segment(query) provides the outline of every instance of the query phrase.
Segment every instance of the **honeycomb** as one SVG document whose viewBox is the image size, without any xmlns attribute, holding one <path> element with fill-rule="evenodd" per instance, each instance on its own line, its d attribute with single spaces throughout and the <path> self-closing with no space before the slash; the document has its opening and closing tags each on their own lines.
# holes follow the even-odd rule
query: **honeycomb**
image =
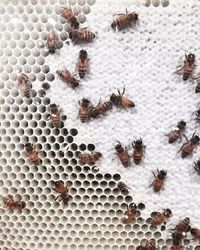
<svg viewBox="0 0 200 250">
<path fill-rule="evenodd" d="M 171 76 L 173 71 L 179 56 L 190 50 L 197 53 L 199 49 L 198 39 L 199 11 L 199 1 L 184 2 L 172 0 L 120 1 L 117 5 L 115 1 L 74 0 L 2 0 L 0 4 L 0 71 L 1 75 L 0 86 L 0 192 L 1 196 L 0 213 L 0 250 L 53 250 L 57 249 L 114 250 L 133 250 L 147 239 L 155 238 L 158 249 L 169 250 L 172 242 L 169 231 L 151 226 L 148 219 L 152 211 L 172 206 L 174 216 L 165 228 L 171 228 L 187 214 L 194 225 L 198 226 L 199 213 L 197 199 L 199 182 L 190 171 L 192 160 L 182 161 L 174 152 L 178 149 L 177 144 L 171 147 L 164 141 L 164 133 L 170 124 L 182 118 L 188 122 L 187 135 L 199 127 L 191 117 L 191 113 L 198 105 L 198 95 L 195 95 L 192 83 L 183 84 L 178 76 Z M 70 4 L 83 28 L 89 25 L 97 33 L 97 38 L 93 45 L 83 45 L 88 51 L 92 63 L 91 76 L 82 83 L 81 89 L 75 92 L 67 88 L 65 84 L 58 79 L 55 73 L 57 69 L 66 66 L 72 70 L 80 47 L 65 43 L 68 38 L 69 25 L 59 14 L 59 7 Z M 106 99 L 112 91 L 123 88 L 126 84 L 127 95 L 136 99 L 137 111 L 114 110 L 101 120 L 93 121 L 83 126 L 77 118 L 78 102 L 84 95 L 97 103 L 100 97 Z M 142 136 L 147 144 L 147 155 L 142 166 L 124 170 L 114 156 L 113 145 L 117 139 L 125 144 L 130 143 L 134 136 Z M 129 30 L 130 34 L 111 32 L 108 24 L 112 19 L 112 14 L 126 8 L 131 9 L 135 8 L 142 15 L 138 29 Z M 156 195 L 151 192 L 148 186 L 151 180 L 151 171 L 157 167 L 166 167 L 169 171 L 169 182 L 162 194 Z M 56 180 L 70 183 L 70 193 L 72 199 L 67 206 L 55 201 L 57 194 L 51 189 Z M 135 223 L 130 225 L 124 225 L 121 221 L 127 206 L 131 202 L 144 203 L 146 207 L 139 214 Z M 48 32 L 51 28 L 55 29 L 61 41 L 61 51 L 66 57 L 61 57 L 61 52 L 51 56 L 44 47 Z M 49 118 L 49 105 L 55 102 L 60 105 L 67 116 L 60 129 L 53 128 Z M 91 152 L 95 150 L 101 151 L 104 158 L 92 166 L 80 165 L 78 159 L 78 152 Z M 33 166 L 26 157 L 23 145 L 28 142 L 33 143 L 40 152 L 43 164 L 37 167 Z M 28 75 L 32 84 L 31 98 L 23 98 L 17 86 L 17 76 L 22 72 Z M 8 211 L 2 201 L 9 193 L 17 199 L 21 196 L 27 207 L 21 211 Z M 185 250 L 200 249 L 200 245 L 189 236 L 183 241 Z M 119 180 L 126 181 L 131 188 L 130 193 L 124 195 L 115 187 Z M 42 88 L 42 83 L 50 83 L 51 89 L 46 91 Z M 180 24 L 185 25 L 184 36 L 180 31 Z M 139 55 L 143 56 L 138 64 Z M 157 66 L 156 71 L 151 65 Z M 109 48 L 111 56 L 107 54 Z M 150 68 L 147 71 L 144 65 Z M 194 157 L 199 157 L 197 152 Z M 129 122 L 135 114 L 134 119 Z"/>
</svg>

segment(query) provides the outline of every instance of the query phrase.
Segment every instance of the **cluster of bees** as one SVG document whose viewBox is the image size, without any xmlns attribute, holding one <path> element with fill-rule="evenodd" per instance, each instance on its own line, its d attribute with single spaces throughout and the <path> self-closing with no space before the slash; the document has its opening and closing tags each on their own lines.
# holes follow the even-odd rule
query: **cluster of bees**
<svg viewBox="0 0 200 250">
<path fill-rule="evenodd" d="M 125 86 L 122 92 L 114 93 L 110 94 L 110 99 L 104 102 L 99 101 L 97 105 L 93 105 L 89 99 L 83 97 L 79 104 L 79 110 L 78 115 L 82 123 L 104 116 L 108 111 L 112 109 L 114 105 L 125 109 L 135 107 L 135 103 L 125 95 Z M 69 38 L 74 44 L 81 43 L 88 43 L 94 41 L 95 34 L 87 28 L 81 28 L 77 18 L 70 7 L 63 7 L 60 11 L 61 16 L 67 20 L 71 26 L 69 33 Z M 80 79 L 77 79 L 76 74 L 72 74 L 67 68 L 55 71 L 60 79 L 66 83 L 73 89 L 77 88 L 80 84 L 80 80 L 84 78 L 89 71 L 89 60 L 87 51 L 81 48 L 76 66 L 76 70 Z M 168 135 L 168 143 L 173 143 L 184 136 L 187 141 L 183 144 L 179 150 L 182 158 L 192 155 L 194 149 L 198 146 L 200 139 L 198 135 L 194 132 L 189 140 L 184 133 L 186 127 L 186 123 L 182 119 Z M 171 229 L 172 233 L 172 243 L 171 250 L 178 250 L 182 249 L 182 240 L 189 231 L 195 238 L 200 240 L 200 229 L 190 227 L 190 218 L 185 218 L 178 223 L 174 229 Z M 184 81 L 190 78 L 197 79 L 196 93 L 200 92 L 200 78 L 192 76 L 196 66 L 195 61 L 195 55 L 191 53 L 185 55 L 185 60 L 182 66 L 175 73 L 181 74 Z M 128 12 L 126 9 L 126 12 L 118 15 L 116 19 L 111 24 L 111 29 L 119 31 L 136 24 L 138 20 L 138 14 L 135 12 Z M 65 204 L 69 203 L 70 197 L 69 192 L 70 190 L 69 185 L 60 180 L 55 182 L 52 189 L 59 194 L 55 199 L 61 201 Z M 150 225 L 157 226 L 167 223 L 173 212 L 169 209 L 164 209 L 163 212 L 152 212 Z M 161 170 L 157 169 L 156 172 L 152 172 L 154 179 L 150 185 L 155 192 L 159 192 L 163 186 L 167 176 L 167 171 L 163 169 Z M 132 155 L 133 160 L 136 165 L 140 164 L 145 152 L 145 146 L 141 138 L 132 143 L 133 152 Z M 140 206 L 132 202 L 127 208 L 122 219 L 122 223 L 127 224 L 134 223 L 139 212 Z M 40 157 L 35 145 L 26 142 L 25 147 L 26 154 L 29 160 L 33 165 L 37 166 L 42 164 L 42 160 Z M 131 157 L 128 152 L 127 147 L 123 147 L 119 140 L 115 146 L 116 154 L 124 167 L 129 167 Z M 62 109 L 56 104 L 50 104 L 50 116 L 53 127 L 60 128 L 62 121 Z M 56 50 L 60 48 L 60 42 L 58 36 L 54 30 L 51 30 L 47 37 L 46 46 L 50 53 L 55 53 Z M 23 96 L 30 98 L 31 94 L 31 84 L 27 75 L 23 73 L 18 78 L 18 84 Z M 79 153 L 78 157 L 81 164 L 95 164 L 103 155 L 99 152 L 93 152 L 91 153 Z M 26 206 L 25 202 L 20 199 L 15 201 L 12 195 L 8 195 L 4 200 L 4 204 L 10 209 L 23 210 Z M 151 239 L 146 242 L 135 249 L 139 250 L 152 250 L 156 249 L 156 243 L 155 239 Z M 124 182 L 120 182 L 116 185 L 121 192 L 127 193 L 129 189 Z M 194 168 L 200 176 L 200 159 L 194 164 Z M 196 113 L 196 120 L 200 120 L 200 108 Z"/>
</svg>

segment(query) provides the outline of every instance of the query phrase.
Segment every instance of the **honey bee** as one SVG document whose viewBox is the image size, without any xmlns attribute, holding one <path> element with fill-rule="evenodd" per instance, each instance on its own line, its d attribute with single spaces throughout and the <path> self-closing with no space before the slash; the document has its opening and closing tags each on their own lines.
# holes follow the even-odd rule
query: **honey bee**
<svg viewBox="0 0 200 250">
<path fill-rule="evenodd" d="M 124 149 L 119 141 L 116 141 L 119 143 L 115 146 L 116 154 L 117 154 L 119 159 L 124 167 L 128 167 L 130 163 L 130 159 L 127 148 L 125 146 Z"/>
<path fill-rule="evenodd" d="M 200 92 L 200 77 L 197 81 L 197 86 L 196 84 L 195 92 L 198 93 Z"/>
<path fill-rule="evenodd" d="M 118 181 L 117 188 L 123 193 L 128 193 L 128 189 L 130 189 L 126 184 L 121 181 L 119 183 Z"/>
<path fill-rule="evenodd" d="M 157 174 L 156 176 L 155 172 L 152 171 L 153 174 L 155 178 L 150 186 L 153 186 L 153 188 L 155 192 L 159 192 L 164 185 L 164 181 L 166 180 L 167 172 L 168 171 L 162 170 L 158 170 L 157 168 Z"/>
<path fill-rule="evenodd" d="M 79 109 L 79 116 L 82 123 L 85 123 L 88 119 L 89 121 L 90 115 L 90 111 L 92 106 L 90 101 L 88 99 L 84 98 L 83 98 L 81 102 L 79 101 L 80 108 Z"/>
<path fill-rule="evenodd" d="M 200 109 L 198 109 L 195 113 L 195 120 L 200 121 Z"/>
<path fill-rule="evenodd" d="M 65 186 L 63 181 L 59 180 L 61 181 L 56 181 L 54 184 L 54 188 L 51 188 L 58 193 L 60 194 L 56 197 L 55 202 L 57 199 L 61 199 L 58 201 L 61 201 L 62 200 L 65 205 L 68 204 L 70 198 L 69 193 L 69 188 L 68 184 Z"/>
<path fill-rule="evenodd" d="M 150 239 L 149 241 L 148 239 L 145 245 L 141 245 L 136 248 L 136 250 L 155 250 L 156 248 L 156 243 L 155 239 Z"/>
<path fill-rule="evenodd" d="M 178 74 L 183 74 L 183 79 L 184 81 L 188 80 L 189 77 L 192 77 L 193 72 L 196 66 L 195 63 L 195 55 L 191 53 L 187 54 L 189 55 L 185 54 L 185 59 L 184 64 L 180 69 L 175 72 Z"/>
<path fill-rule="evenodd" d="M 83 42 L 92 42 L 95 37 L 95 34 L 87 29 L 88 28 L 83 28 L 79 29 L 73 29 L 73 30 L 69 32 L 69 37 L 74 43 Z"/>
<path fill-rule="evenodd" d="M 188 139 L 184 134 L 185 139 L 186 137 L 187 142 L 183 144 L 181 148 L 180 147 L 179 152 L 182 151 L 181 156 L 183 158 L 184 158 L 192 154 L 194 150 L 198 145 L 200 140 L 199 136 L 195 135 L 196 132 L 194 132 L 191 139 L 189 141 Z"/>
<path fill-rule="evenodd" d="M 183 238 L 183 234 L 178 232 L 173 232 L 172 235 L 172 245 L 170 249 L 171 250 L 182 250 L 183 248 L 181 244 Z"/>
<path fill-rule="evenodd" d="M 140 162 L 144 154 L 144 150 L 146 146 L 144 146 L 141 138 L 138 140 L 134 141 L 134 143 L 132 143 L 132 146 L 134 150 L 133 154 L 133 158 L 136 165 L 138 165 Z"/>
<path fill-rule="evenodd" d="M 31 90 L 30 82 L 28 76 L 26 74 L 22 73 L 19 77 L 18 75 L 18 85 L 22 93 L 25 97 L 30 98 L 30 94 Z"/>
<path fill-rule="evenodd" d="M 89 117 L 97 119 L 95 118 L 98 118 L 100 115 L 100 113 L 97 107 L 93 106 L 91 106 L 89 110 Z"/>
<path fill-rule="evenodd" d="M 62 120 L 61 119 L 61 110 L 63 109 L 59 108 L 59 106 L 55 104 L 51 104 L 50 107 L 50 115 L 52 123 L 54 127 L 59 128 L 61 125 Z"/>
<path fill-rule="evenodd" d="M 130 205 L 127 205 L 127 209 L 124 214 L 125 215 L 122 219 L 122 223 L 126 224 L 130 224 L 134 222 L 138 213 L 137 206 L 135 203 L 131 203 Z"/>
<path fill-rule="evenodd" d="M 174 232 L 181 233 L 186 233 L 190 231 L 191 229 L 190 224 L 190 220 L 187 216 L 186 218 L 182 220 L 176 225 L 175 229 L 172 229 L 176 231 Z"/>
<path fill-rule="evenodd" d="M 21 197 L 19 200 L 15 201 L 12 195 L 8 195 L 3 201 L 5 205 L 8 209 L 16 209 L 21 210 L 26 207 L 26 203 L 23 201 L 21 201 Z"/>
<path fill-rule="evenodd" d="M 35 166 L 42 164 L 42 160 L 40 158 L 38 154 L 40 154 L 35 150 L 36 146 L 30 143 L 26 143 L 28 144 L 25 144 L 25 149 L 27 156 L 30 162 L 31 160 L 32 164 L 37 165 Z"/>
<path fill-rule="evenodd" d="M 62 17 L 63 17 L 68 20 L 69 24 L 70 23 L 73 28 L 78 29 L 79 27 L 79 23 L 77 19 L 77 18 L 73 12 L 71 8 L 66 7 L 62 7 L 60 11 Z"/>
<path fill-rule="evenodd" d="M 102 154 L 99 152 L 94 152 L 90 153 L 82 153 L 79 155 L 79 159 L 81 164 L 88 164 L 92 165 L 96 163 L 95 162 L 99 160 L 100 157 L 102 157 Z"/>
<path fill-rule="evenodd" d="M 135 107 L 135 105 L 133 101 L 132 101 L 127 97 L 125 97 L 123 96 L 125 92 L 125 86 L 122 93 L 120 93 L 119 89 L 118 92 L 119 95 L 117 95 L 113 93 L 112 94 L 110 97 L 110 101 L 114 104 L 118 106 L 120 106 L 126 109 L 127 108 Z"/>
<path fill-rule="evenodd" d="M 168 135 L 169 139 L 168 140 L 169 143 L 173 143 L 178 140 L 178 139 L 182 137 L 184 131 L 186 126 L 186 122 L 185 122 L 182 120 L 179 122 L 178 123 L 174 130 L 171 131 Z"/>
<path fill-rule="evenodd" d="M 46 46 L 49 51 L 49 53 L 55 53 L 55 50 L 58 49 L 59 49 L 59 41 L 58 36 L 54 30 L 50 31 L 47 37 L 47 39 Z"/>
<path fill-rule="evenodd" d="M 56 72 L 61 79 L 62 80 L 67 83 L 70 87 L 74 89 L 75 88 L 79 86 L 79 80 L 78 80 L 66 69 L 62 70 L 57 70 Z"/>
<path fill-rule="evenodd" d="M 101 115 L 105 115 L 106 112 L 112 109 L 112 103 L 111 101 L 103 102 L 102 104 L 101 99 L 96 107 L 91 107 L 90 112 L 90 116 L 93 118 L 97 118 Z"/>
<path fill-rule="evenodd" d="M 87 51 L 82 49 L 82 51 L 81 49 L 79 53 L 79 57 L 78 61 L 77 66 L 76 65 L 79 75 L 79 76 L 82 80 L 85 76 L 86 72 L 88 72 L 88 68 L 89 66 L 88 61 L 89 63 L 88 55 Z"/>
<path fill-rule="evenodd" d="M 152 218 L 151 223 L 152 225 L 157 226 L 162 224 L 166 224 L 167 220 L 172 216 L 172 211 L 169 209 L 164 209 L 162 213 L 158 212 L 153 212 L 151 215 Z"/>
<path fill-rule="evenodd" d="M 191 233 L 194 237 L 194 239 L 199 239 L 200 241 L 200 229 L 196 228 L 192 228 L 190 231 Z"/>
<path fill-rule="evenodd" d="M 131 26 L 132 24 L 136 24 L 136 23 L 138 20 L 138 14 L 135 12 L 130 12 L 129 14 L 126 8 L 126 13 L 124 14 L 117 14 L 119 17 L 114 20 L 111 25 L 112 28 L 115 29 L 121 30 Z"/>
<path fill-rule="evenodd" d="M 193 167 L 198 175 L 200 175 L 200 159 L 196 162 L 194 162 L 194 166 Z"/>
</svg>

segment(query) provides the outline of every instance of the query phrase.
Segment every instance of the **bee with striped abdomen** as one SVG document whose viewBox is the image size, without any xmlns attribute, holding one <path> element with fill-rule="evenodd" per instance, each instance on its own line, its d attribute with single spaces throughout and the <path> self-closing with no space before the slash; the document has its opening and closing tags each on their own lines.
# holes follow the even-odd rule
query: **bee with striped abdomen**
<svg viewBox="0 0 200 250">
<path fill-rule="evenodd" d="M 181 148 L 180 147 L 179 152 L 181 151 L 181 157 L 184 158 L 190 155 L 192 155 L 192 154 L 194 150 L 198 145 L 200 140 L 199 136 L 195 135 L 196 132 L 194 132 L 191 139 L 189 141 L 188 139 L 184 134 L 185 139 L 186 137 L 187 142 L 183 144 Z"/>
<path fill-rule="evenodd" d="M 172 235 L 172 247 L 171 245 L 170 250 L 181 250 L 183 249 L 182 242 L 183 237 L 184 237 L 182 233 L 177 232 L 173 232 Z"/>
<path fill-rule="evenodd" d="M 124 182 L 120 181 L 119 183 L 118 181 L 117 188 L 123 193 L 128 193 L 128 189 L 130 189 Z"/>
<path fill-rule="evenodd" d="M 3 202 L 8 209 L 16 209 L 21 210 L 26 207 L 26 203 L 25 202 L 21 200 L 21 197 L 19 200 L 15 201 L 13 196 L 12 195 L 8 195 L 7 197 L 3 199 Z"/>
<path fill-rule="evenodd" d="M 67 21 L 68 19 L 68 21 L 73 28 L 78 29 L 79 27 L 79 23 L 77 18 L 70 7 L 62 7 L 60 11 L 61 16 L 65 18 Z"/>
<path fill-rule="evenodd" d="M 190 231 L 191 229 L 190 223 L 190 219 L 187 217 L 185 218 L 178 223 L 174 229 L 171 229 L 178 233 L 186 233 Z"/>
<path fill-rule="evenodd" d="M 178 139 L 182 137 L 184 131 L 186 126 L 186 121 L 185 123 L 182 119 L 180 122 L 179 121 L 177 125 L 167 136 L 169 137 L 168 141 L 169 143 L 173 143 L 178 140 Z"/>
<path fill-rule="evenodd" d="M 195 63 L 195 55 L 191 53 L 187 54 L 189 55 L 185 54 L 185 59 L 184 64 L 181 68 L 176 71 L 177 74 L 182 74 L 183 76 L 183 80 L 185 81 L 189 79 L 189 77 L 192 77 L 193 73 L 194 70 L 196 66 Z"/>
<path fill-rule="evenodd" d="M 138 212 L 137 205 L 134 203 L 129 204 L 131 205 L 127 205 L 127 209 L 124 214 L 125 215 L 122 219 L 122 223 L 126 224 L 130 224 L 134 222 L 137 216 Z"/>
<path fill-rule="evenodd" d="M 144 150 L 146 146 L 144 146 L 141 137 L 140 139 L 133 142 L 132 144 L 133 150 L 134 148 L 133 157 L 134 161 L 137 166 L 139 164 L 141 160 L 144 155 Z"/>
<path fill-rule="evenodd" d="M 172 211 L 169 209 L 164 209 L 162 213 L 158 212 L 153 212 L 151 215 L 151 224 L 157 226 L 162 224 L 166 224 L 167 220 L 172 216 Z"/>
<path fill-rule="evenodd" d="M 52 104 L 50 106 L 50 115 L 52 123 L 54 127 L 58 128 L 60 127 L 62 122 L 61 115 L 61 111 L 62 109 L 58 106 L 60 105 Z"/>
<path fill-rule="evenodd" d="M 124 14 L 116 14 L 119 16 L 112 22 L 111 26 L 114 30 L 115 29 L 121 30 L 131 26 L 132 24 L 136 24 L 136 23 L 138 20 L 138 14 L 135 12 L 128 12 L 126 8 L 126 13 Z"/>
<path fill-rule="evenodd" d="M 200 240 L 200 229 L 196 228 L 191 228 L 190 233 L 191 231 L 192 237 L 193 235 L 195 240 L 196 239 Z"/>
<path fill-rule="evenodd" d="M 128 151 L 126 147 L 122 147 L 122 144 L 118 141 L 117 140 L 118 144 L 116 145 L 115 146 L 116 153 L 119 159 L 124 167 L 128 167 L 130 164 L 130 157 L 128 153 Z"/>
<path fill-rule="evenodd" d="M 57 70 L 56 72 L 61 79 L 62 80 L 67 83 L 70 87 L 74 89 L 75 88 L 79 86 L 79 80 L 78 80 L 66 69 L 62 70 Z"/>
<path fill-rule="evenodd" d="M 88 61 L 89 63 L 88 55 L 87 51 L 82 49 L 79 53 L 79 57 L 76 67 L 78 71 L 79 75 L 80 78 L 83 79 L 88 71 L 89 66 Z"/>
<path fill-rule="evenodd" d="M 28 158 L 30 162 L 36 166 L 42 164 L 42 160 L 40 159 L 39 154 L 35 149 L 36 149 L 36 146 L 30 143 L 26 143 L 25 146 L 25 150 Z"/>
<path fill-rule="evenodd" d="M 157 168 L 157 175 L 153 170 L 152 172 L 155 178 L 150 186 L 153 186 L 154 191 L 157 192 L 158 192 L 163 188 L 165 180 L 166 180 L 167 172 L 168 171 L 162 170 L 158 170 Z"/>
<path fill-rule="evenodd" d="M 147 240 L 145 245 L 143 245 L 143 244 L 137 247 L 136 250 L 155 250 L 156 248 L 156 243 L 155 239 L 149 239 L 151 240 Z"/>
<path fill-rule="evenodd" d="M 102 155 L 100 152 L 94 152 L 90 153 L 80 153 L 79 155 L 79 159 L 81 164 L 88 164 L 92 165 L 96 163 L 95 162 L 99 160 Z"/>
<path fill-rule="evenodd" d="M 112 102 L 111 101 L 101 102 L 101 100 L 100 100 L 97 106 L 97 108 L 100 114 L 103 115 L 108 111 L 112 109 Z"/>
<path fill-rule="evenodd" d="M 69 37 L 74 43 L 83 42 L 88 42 L 86 43 L 92 42 L 95 37 L 95 34 L 86 28 L 82 28 L 80 29 L 73 29 L 73 30 L 69 32 Z"/>
<path fill-rule="evenodd" d="M 47 38 L 46 46 L 49 51 L 49 53 L 55 53 L 55 50 L 58 49 L 59 49 L 59 42 L 60 44 L 58 37 L 58 36 L 54 30 L 51 30 L 48 35 Z"/>
<path fill-rule="evenodd" d="M 30 94 L 31 90 L 30 82 L 28 76 L 26 74 L 22 73 L 17 79 L 18 79 L 18 85 L 22 93 L 25 97 L 30 98 Z"/>
<path fill-rule="evenodd" d="M 120 106 L 126 109 L 127 108 L 135 107 L 135 106 L 134 102 L 127 97 L 125 97 L 123 96 L 125 92 L 125 86 L 122 93 L 120 93 L 119 89 L 118 91 L 118 95 L 117 95 L 113 93 L 112 94 L 110 97 L 110 101 L 117 106 Z"/>
<path fill-rule="evenodd" d="M 79 107 L 80 105 L 79 112 L 79 116 L 82 123 L 84 123 L 90 119 L 90 112 L 92 105 L 90 101 L 91 100 L 89 100 L 85 98 L 83 98 L 81 102 L 79 100 Z"/>
<path fill-rule="evenodd" d="M 70 198 L 69 193 L 69 187 L 68 183 L 65 187 L 63 180 L 62 182 L 61 180 L 59 181 L 54 182 L 54 188 L 51 188 L 58 193 L 60 194 L 56 197 L 55 202 L 58 199 L 60 199 L 60 201 L 62 200 L 65 205 L 68 204 Z"/>
</svg>

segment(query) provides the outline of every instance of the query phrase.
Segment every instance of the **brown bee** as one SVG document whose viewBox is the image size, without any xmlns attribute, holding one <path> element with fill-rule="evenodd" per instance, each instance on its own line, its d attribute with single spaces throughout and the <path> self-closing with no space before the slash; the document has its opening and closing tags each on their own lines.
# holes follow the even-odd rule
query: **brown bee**
<svg viewBox="0 0 200 250">
<path fill-rule="evenodd" d="M 185 54 L 185 59 L 184 64 L 180 69 L 175 72 L 178 74 L 183 74 L 183 79 L 184 81 L 188 79 L 190 77 L 192 77 L 193 72 L 196 66 L 195 63 L 195 55 L 191 53 L 187 54 L 189 55 Z"/>
<path fill-rule="evenodd" d="M 79 158 L 81 164 L 88 164 L 92 165 L 96 163 L 95 162 L 99 160 L 99 158 L 103 155 L 99 152 L 94 152 L 90 153 L 80 153 Z"/>
<path fill-rule="evenodd" d="M 28 76 L 26 74 L 22 73 L 19 77 L 18 75 L 18 85 L 22 93 L 25 97 L 30 98 L 30 94 L 31 90 L 30 82 Z"/>
<path fill-rule="evenodd" d="M 126 8 L 126 13 L 124 14 L 117 14 L 119 17 L 114 20 L 111 25 L 112 28 L 115 29 L 121 30 L 131 26 L 132 24 L 136 24 L 136 23 L 138 20 L 138 14 L 135 12 L 130 12 L 129 14 Z"/>
<path fill-rule="evenodd" d="M 83 98 L 81 102 L 79 101 L 80 108 L 79 109 L 79 116 L 82 123 L 85 123 L 88 119 L 89 121 L 90 115 L 90 111 L 92 106 L 90 101 L 88 99 L 84 98 Z"/>
<path fill-rule="evenodd" d="M 151 224 L 155 226 L 161 225 L 162 224 L 166 224 L 167 220 L 172 216 L 172 211 L 169 209 L 164 209 L 162 213 L 158 212 L 153 212 L 151 215 L 152 219 L 151 220 Z"/>
<path fill-rule="evenodd" d="M 68 20 L 68 21 L 71 25 L 73 28 L 78 29 L 79 27 L 79 23 L 77 19 L 77 18 L 73 12 L 71 8 L 67 7 L 62 7 L 60 11 L 62 17 L 63 17 Z"/>
<path fill-rule="evenodd" d="M 141 245 L 136 248 L 136 250 L 155 250 L 156 248 L 156 243 L 155 239 L 151 239 L 147 241 L 145 245 Z"/>
<path fill-rule="evenodd" d="M 89 66 L 88 62 L 89 62 L 87 51 L 82 49 L 81 51 L 80 49 L 78 62 L 76 67 L 78 71 L 79 75 L 79 76 L 81 79 L 85 77 L 86 72 L 88 72 L 88 68 Z"/>
<path fill-rule="evenodd" d="M 128 189 L 130 189 L 126 184 L 121 181 L 119 183 L 118 181 L 117 188 L 123 193 L 128 193 Z"/>
<path fill-rule="evenodd" d="M 122 219 L 122 223 L 126 224 L 130 224 L 134 222 L 138 213 L 137 206 L 135 203 L 131 203 L 130 205 L 127 205 L 127 209 L 125 213 L 123 214 L 125 215 Z"/>
<path fill-rule="evenodd" d="M 66 69 L 62 70 L 57 70 L 56 72 L 61 79 L 62 80 L 67 83 L 70 87 L 74 89 L 75 88 L 79 86 L 79 81 Z"/>
<path fill-rule="evenodd" d="M 110 97 L 110 101 L 114 104 L 118 106 L 120 106 L 126 109 L 127 108 L 135 107 L 135 105 L 133 101 L 132 101 L 127 97 L 125 97 L 123 96 L 125 92 L 125 86 L 122 93 L 120 93 L 119 89 L 118 92 L 119 95 L 117 95 L 113 93 L 112 94 Z"/>
<path fill-rule="evenodd" d="M 190 231 L 191 229 L 190 224 L 190 220 L 187 216 L 186 218 L 182 220 L 176 225 L 175 229 L 172 229 L 176 231 L 174 232 L 181 233 L 186 233 Z"/>
<path fill-rule="evenodd" d="M 132 143 L 132 147 L 134 148 L 133 157 L 134 161 L 136 165 L 139 164 L 144 154 L 144 150 L 146 146 L 144 146 L 141 138 L 138 140 L 134 141 L 134 143 Z"/>
<path fill-rule="evenodd" d="M 200 241 L 200 229 L 196 228 L 192 228 L 190 231 L 191 233 L 194 237 L 194 239 L 199 239 Z"/>
<path fill-rule="evenodd" d="M 59 108 L 59 106 L 55 104 L 51 104 L 50 107 L 50 115 L 52 123 L 54 127 L 59 128 L 61 125 L 62 120 L 61 117 L 61 110 L 63 109 Z"/>
<path fill-rule="evenodd" d="M 182 137 L 184 131 L 186 126 L 186 122 L 185 122 L 182 120 L 181 120 L 174 129 L 175 130 L 173 130 L 167 135 L 169 138 L 168 142 L 170 143 L 174 143 L 176 141 L 180 138 Z"/>
<path fill-rule="evenodd" d="M 97 108 L 100 114 L 103 115 L 108 111 L 112 109 L 112 102 L 110 101 L 105 102 L 101 102 L 101 100 L 100 100 L 97 106 Z"/>
<path fill-rule="evenodd" d="M 124 167 L 128 167 L 130 163 L 130 159 L 127 148 L 125 146 L 124 149 L 119 141 L 117 141 L 118 143 L 115 147 L 116 153 L 121 162 Z"/>
<path fill-rule="evenodd" d="M 59 49 L 59 41 L 58 36 L 54 30 L 50 31 L 47 37 L 47 39 L 46 46 L 49 51 L 49 53 L 55 53 L 55 50 L 58 49 Z"/>
<path fill-rule="evenodd" d="M 197 86 L 196 84 L 195 92 L 198 93 L 200 92 L 200 77 L 197 81 Z"/>
<path fill-rule="evenodd" d="M 156 176 L 155 172 L 152 171 L 153 174 L 155 178 L 151 185 L 149 186 L 153 186 L 153 188 L 155 192 L 159 192 L 164 185 L 164 181 L 166 180 L 167 172 L 168 171 L 162 170 L 158 170 L 157 168 L 157 174 Z"/>
<path fill-rule="evenodd" d="M 28 158 L 33 164 L 37 166 L 38 165 L 42 164 L 42 161 L 39 156 L 37 151 L 35 150 L 36 146 L 30 143 L 26 143 L 28 144 L 25 144 L 25 150 Z"/>
<path fill-rule="evenodd" d="M 95 37 L 95 34 L 87 29 L 88 28 L 83 28 L 79 29 L 73 29 L 73 30 L 69 32 L 69 37 L 74 43 L 83 42 L 92 42 Z"/>
<path fill-rule="evenodd" d="M 183 158 L 184 158 L 192 154 L 194 150 L 198 145 L 200 140 L 199 136 L 195 135 L 196 132 L 194 132 L 191 139 L 189 141 L 188 139 L 184 134 L 185 139 L 186 137 L 187 142 L 183 144 L 181 148 L 180 147 L 179 152 L 182 151 L 181 156 Z"/>
<path fill-rule="evenodd" d="M 65 186 L 63 181 L 59 180 L 61 181 L 56 181 L 54 184 L 55 188 L 51 188 L 55 191 L 59 193 L 59 194 L 56 198 L 55 200 L 60 199 L 60 201 L 62 200 L 64 204 L 68 204 L 70 198 L 69 193 L 69 188 L 68 184 Z"/>
<path fill-rule="evenodd" d="M 182 250 L 183 248 L 181 244 L 182 242 L 183 237 L 184 237 L 182 233 L 177 232 L 173 232 L 172 235 L 172 245 L 170 249 L 171 250 Z"/>
<path fill-rule="evenodd" d="M 194 166 L 193 167 L 198 175 L 200 175 L 200 159 L 196 162 L 194 162 Z"/>
<path fill-rule="evenodd" d="M 200 109 L 198 109 L 195 113 L 195 120 L 200 121 Z"/>
<path fill-rule="evenodd" d="M 3 201 L 7 208 L 10 209 L 16 209 L 21 210 L 26 207 L 26 203 L 23 201 L 21 201 L 21 197 L 18 201 L 15 201 L 12 195 L 8 195 Z"/>
</svg>

